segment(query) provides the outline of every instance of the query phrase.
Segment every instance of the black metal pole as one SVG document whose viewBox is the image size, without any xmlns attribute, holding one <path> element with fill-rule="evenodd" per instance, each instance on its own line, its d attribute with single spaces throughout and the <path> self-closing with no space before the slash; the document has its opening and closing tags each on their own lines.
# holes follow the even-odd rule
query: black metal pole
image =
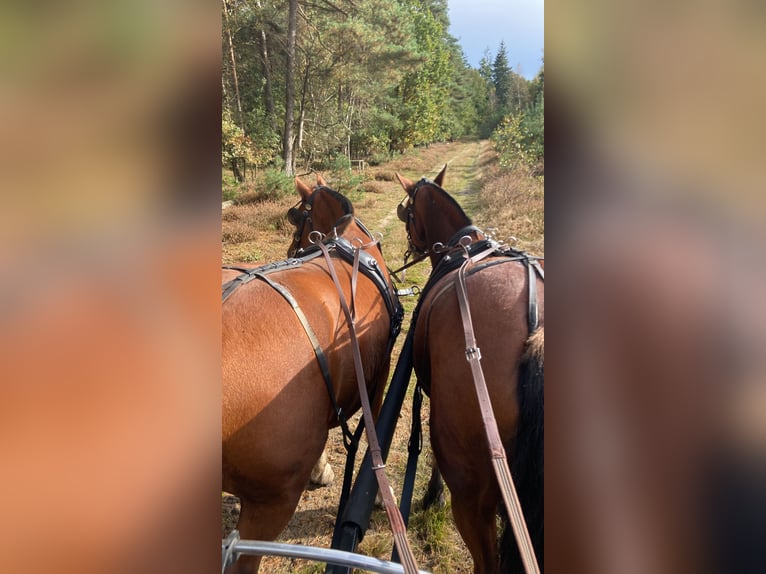
<svg viewBox="0 0 766 574">
<path fill-rule="evenodd" d="M 368 527 L 378 487 L 372 467 L 369 449 L 361 464 L 359 472 L 342 516 L 336 522 L 331 548 L 355 552 L 358 544 L 363 538 Z M 406 394 L 412 369 L 414 328 L 411 328 L 407 335 L 393 375 L 392 380 L 383 403 L 376 427 L 384 461 L 387 457 L 395 429 Z M 350 568 L 341 566 L 327 565 L 326 574 L 350 574 Z"/>
</svg>

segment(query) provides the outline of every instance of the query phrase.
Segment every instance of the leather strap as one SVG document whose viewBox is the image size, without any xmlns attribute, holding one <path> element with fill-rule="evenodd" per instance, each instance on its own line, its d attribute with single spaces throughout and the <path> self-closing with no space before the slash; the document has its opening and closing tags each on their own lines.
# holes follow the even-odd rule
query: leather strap
<svg viewBox="0 0 766 574">
<path fill-rule="evenodd" d="M 537 298 L 536 273 L 544 280 L 544 272 L 537 259 L 526 258 L 524 262 L 528 269 L 529 290 L 528 313 L 528 330 L 530 334 L 536 330 L 539 324 L 539 318 Z"/>
<path fill-rule="evenodd" d="M 417 382 L 414 389 L 413 398 L 411 429 L 408 445 L 408 457 L 401 497 L 400 509 L 405 525 L 407 525 L 410 512 L 417 467 L 417 461 L 422 449 L 422 423 L 421 419 L 422 397 L 422 387 Z M 391 561 L 398 561 L 396 554 Z"/>
<path fill-rule="evenodd" d="M 492 248 L 480 253 L 472 258 L 468 256 L 459 270 L 456 290 L 466 344 L 466 357 L 470 365 L 482 417 L 488 441 L 493 467 L 527 574 L 539 574 L 539 568 L 513 480 L 497 425 L 480 361 L 481 353 L 476 341 L 470 312 L 465 275 L 468 265 L 487 256 L 496 249 Z M 534 274 L 532 274 L 530 285 L 534 284 Z"/>
<path fill-rule="evenodd" d="M 347 418 L 337 401 L 326 356 L 322 349 L 318 339 L 308 319 L 292 293 L 284 286 L 272 280 L 265 275 L 256 273 L 251 277 L 261 279 L 276 291 L 289 303 L 300 322 L 312 346 L 330 397 L 331 403 L 343 433 L 344 441 L 347 451 L 352 447 L 356 448 L 356 441 L 348 426 Z"/>
<path fill-rule="evenodd" d="M 406 574 L 417 574 L 418 570 L 414 555 L 406 537 L 406 528 L 402 517 L 394 501 L 392 488 L 384 471 L 385 467 L 380 446 L 375 429 L 370 402 L 366 387 L 360 349 L 356 333 L 355 322 L 336 272 L 327 246 L 322 243 L 317 242 L 328 263 L 328 269 L 339 294 L 340 303 L 348 324 L 358 386 L 362 407 L 369 449 L 371 456 L 373 467 L 397 548 L 403 558 L 402 565 Z M 352 286 L 355 281 L 352 275 Z"/>
<path fill-rule="evenodd" d="M 398 273 L 411 267 L 423 261 L 428 258 L 428 252 L 423 254 L 416 257 L 416 258 L 393 271 L 389 269 L 389 274 L 399 283 L 403 282 L 397 275 Z"/>
</svg>

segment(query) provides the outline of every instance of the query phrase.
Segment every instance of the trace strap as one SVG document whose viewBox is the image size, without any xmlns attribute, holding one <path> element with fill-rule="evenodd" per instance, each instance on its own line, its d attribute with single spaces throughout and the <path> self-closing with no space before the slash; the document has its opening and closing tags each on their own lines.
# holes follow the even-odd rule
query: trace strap
<svg viewBox="0 0 766 574">
<path fill-rule="evenodd" d="M 482 417 L 487 435 L 494 470 L 527 574 L 539 574 L 539 568 L 518 497 L 511 475 L 503 445 L 500 436 L 480 362 L 481 354 L 475 338 L 468 300 L 465 276 L 466 270 L 469 265 L 486 257 L 496 250 L 494 246 L 472 257 L 467 257 L 458 272 L 458 279 L 456 286 L 458 301 L 463 324 L 466 344 L 466 357 L 470 365 L 474 381 Z M 535 282 L 534 272 L 530 272 L 530 281 Z"/>
<path fill-rule="evenodd" d="M 362 406 L 369 449 L 371 455 L 373 467 L 391 527 L 398 552 L 402 559 L 402 565 L 406 574 L 416 574 L 418 570 L 414 555 L 406 537 L 406 529 L 404 522 L 393 498 L 393 492 L 384 471 L 385 465 L 382 458 L 381 450 L 373 422 L 372 411 L 366 387 L 360 350 L 355 327 L 355 317 L 348 305 L 341 285 L 336 273 L 328 248 L 320 240 L 315 243 L 320 247 L 328 263 L 328 269 L 339 293 L 340 303 L 348 324 L 360 397 Z M 356 284 L 357 264 L 352 275 L 352 297 Z M 355 304 L 352 299 L 352 309 Z"/>
</svg>

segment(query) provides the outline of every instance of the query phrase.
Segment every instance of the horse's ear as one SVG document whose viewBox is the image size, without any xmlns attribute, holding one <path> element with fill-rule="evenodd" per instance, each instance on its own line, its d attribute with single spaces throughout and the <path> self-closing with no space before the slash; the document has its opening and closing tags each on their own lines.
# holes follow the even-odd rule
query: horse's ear
<svg viewBox="0 0 766 574">
<path fill-rule="evenodd" d="M 322 176 L 321 174 L 317 173 L 317 185 L 320 186 L 327 186 L 327 184 L 325 180 Z"/>
<path fill-rule="evenodd" d="M 312 190 L 301 180 L 297 177 L 295 179 L 296 190 L 301 197 L 303 201 L 307 201 L 312 194 Z"/>
<path fill-rule="evenodd" d="M 403 188 L 408 194 L 411 194 L 414 187 L 414 182 L 401 176 L 398 172 L 394 172 L 396 177 Z"/>
<path fill-rule="evenodd" d="M 441 187 L 443 187 L 443 184 L 442 184 L 447 167 L 446 163 L 444 166 L 437 176 L 435 177 L 434 182 Z"/>
</svg>

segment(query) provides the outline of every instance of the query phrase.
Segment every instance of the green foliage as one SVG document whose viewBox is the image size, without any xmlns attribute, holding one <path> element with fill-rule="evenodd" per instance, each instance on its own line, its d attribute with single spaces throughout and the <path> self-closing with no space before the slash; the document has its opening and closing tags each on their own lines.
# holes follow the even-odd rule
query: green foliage
<svg viewBox="0 0 766 574">
<path fill-rule="evenodd" d="M 237 186 L 235 182 L 231 183 L 224 181 L 222 187 L 222 201 L 226 201 L 235 200 L 237 196 L 239 191 Z"/>
<path fill-rule="evenodd" d="M 298 172 L 325 168 L 339 155 L 372 163 L 386 160 L 392 153 L 434 142 L 489 135 L 505 114 L 523 110 L 533 102 L 526 81 L 510 70 L 504 43 L 496 58 L 487 53 L 479 70 L 470 68 L 456 40 L 449 35 L 448 0 L 335 0 L 331 3 L 303 2 L 297 34 L 294 87 L 295 168 Z M 224 98 L 222 163 L 229 169 L 238 168 L 240 178 L 244 168 L 279 167 L 287 94 L 285 0 L 239 0 L 226 3 L 228 11 L 222 35 L 222 89 Z"/>
<path fill-rule="evenodd" d="M 510 96 L 510 80 L 511 70 L 509 66 L 508 61 L 505 44 L 501 41 L 499 48 L 492 67 L 492 80 L 494 85 L 498 103 L 501 108 L 507 108 Z"/>
<path fill-rule="evenodd" d="M 454 63 L 452 55 L 451 39 L 447 32 L 446 3 L 440 0 L 405 0 L 414 31 L 414 36 L 422 63 L 417 69 L 406 76 L 399 87 L 401 127 L 394 135 L 393 147 L 399 151 L 411 147 L 449 139 L 451 128 L 450 88 L 454 86 Z"/>
<path fill-rule="evenodd" d="M 247 136 L 242 128 L 233 121 L 231 110 L 224 108 L 222 116 L 222 165 L 230 169 L 234 161 L 244 161 L 244 168 L 255 166 L 265 165 L 277 150 L 274 140 L 267 134 L 258 134 L 258 142 Z"/>
<path fill-rule="evenodd" d="M 417 511 L 412 515 L 410 528 L 417 533 L 419 537 L 426 541 L 424 548 L 429 553 L 438 555 L 444 552 L 449 542 L 447 537 L 448 533 L 448 524 L 450 520 L 450 513 L 448 507 L 440 508 L 433 506 L 428 509 Z"/>
<path fill-rule="evenodd" d="M 513 168 L 521 166 L 532 168 L 544 160 L 544 100 L 542 96 L 539 104 L 523 113 L 510 114 L 505 117 L 492 135 L 492 139 L 498 152 L 501 166 Z"/>
<path fill-rule="evenodd" d="M 295 187 L 294 178 L 286 175 L 279 169 L 266 169 L 257 182 L 259 195 L 265 200 L 276 200 L 294 193 Z"/>
<path fill-rule="evenodd" d="M 294 193 L 295 187 L 294 180 L 291 176 L 286 176 L 280 168 L 269 168 L 259 173 L 256 177 L 254 182 L 246 185 L 240 185 L 233 198 L 234 202 L 238 204 L 255 203 L 280 199 Z"/>
<path fill-rule="evenodd" d="M 342 154 L 337 154 L 330 165 L 330 169 L 329 180 L 333 188 L 348 196 L 353 201 L 351 196 L 352 192 L 358 188 L 364 180 L 363 175 L 352 170 L 351 165 L 347 157 Z"/>
<path fill-rule="evenodd" d="M 241 127 L 236 124 L 233 120 L 230 110 L 224 108 L 222 120 L 222 165 L 229 166 L 232 160 L 243 158 L 247 159 L 251 157 L 251 144 L 250 140 L 245 134 Z"/>
</svg>

